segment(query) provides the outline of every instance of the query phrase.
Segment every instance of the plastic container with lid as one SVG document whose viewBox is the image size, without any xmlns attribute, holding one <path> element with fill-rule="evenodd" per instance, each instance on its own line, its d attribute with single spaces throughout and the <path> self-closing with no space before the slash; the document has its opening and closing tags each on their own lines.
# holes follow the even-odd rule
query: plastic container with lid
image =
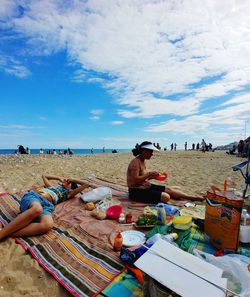
<svg viewBox="0 0 250 297">
<path fill-rule="evenodd" d="M 192 217 L 190 216 L 186 216 L 182 215 L 184 216 L 178 216 L 173 218 L 173 222 L 174 228 L 181 230 L 186 230 L 190 228 L 192 224 Z"/>
</svg>

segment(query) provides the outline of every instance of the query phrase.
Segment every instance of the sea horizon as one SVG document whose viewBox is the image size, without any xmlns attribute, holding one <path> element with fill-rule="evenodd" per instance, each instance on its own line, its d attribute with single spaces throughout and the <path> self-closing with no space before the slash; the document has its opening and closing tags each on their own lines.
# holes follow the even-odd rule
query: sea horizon
<svg viewBox="0 0 250 297">
<path fill-rule="evenodd" d="M 93 148 L 93 152 L 91 148 L 83 149 L 70 149 L 73 153 L 74 154 L 78 155 L 81 154 L 94 154 L 107 153 L 111 153 L 114 151 L 118 152 L 117 153 L 125 152 L 129 152 L 132 150 L 130 149 L 113 149 L 105 148 L 103 151 L 103 148 Z M 17 149 L 0 149 L 0 155 L 7 155 L 14 154 L 19 150 Z M 31 155 L 36 155 L 40 154 L 40 149 L 32 149 L 31 147 L 30 152 Z M 44 154 L 53 154 L 53 150 L 55 149 L 48 148 L 49 149 L 45 148 L 44 150 L 43 148 Z M 65 153 L 63 152 L 68 150 L 68 148 L 56 148 L 55 150 L 57 154 L 58 154 L 61 149 L 62 154 L 63 154 Z"/>
</svg>

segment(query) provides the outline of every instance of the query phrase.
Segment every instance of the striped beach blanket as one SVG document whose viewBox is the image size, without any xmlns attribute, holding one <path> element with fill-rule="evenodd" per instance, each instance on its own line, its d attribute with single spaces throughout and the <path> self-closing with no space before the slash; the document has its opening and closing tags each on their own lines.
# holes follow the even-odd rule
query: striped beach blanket
<svg viewBox="0 0 250 297">
<path fill-rule="evenodd" d="M 46 270 L 62 285 L 74 296 L 92 296 L 99 292 L 109 284 L 114 277 L 118 275 L 124 266 L 119 259 L 118 254 L 112 251 L 111 245 L 100 238 L 94 237 L 80 228 L 73 227 L 58 220 L 56 220 L 55 226 L 51 231 L 44 235 L 25 238 L 16 238 L 16 242 L 18 243 L 36 259 L 42 267 Z M 19 197 L 5 193 L 0 193 L 0 222 L 4 225 L 11 221 L 19 212 Z"/>
</svg>

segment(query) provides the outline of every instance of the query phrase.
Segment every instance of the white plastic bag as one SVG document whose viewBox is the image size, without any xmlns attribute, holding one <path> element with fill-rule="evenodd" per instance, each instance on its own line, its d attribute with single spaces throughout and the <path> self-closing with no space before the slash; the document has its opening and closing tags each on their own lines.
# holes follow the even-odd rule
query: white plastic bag
<svg viewBox="0 0 250 297">
<path fill-rule="evenodd" d="M 101 211 L 106 212 L 106 210 L 110 207 L 114 205 L 120 205 L 121 203 L 120 201 L 115 199 L 110 198 L 106 198 L 104 199 L 97 203 L 96 203 L 95 207 L 96 206 L 97 211 Z"/>
<path fill-rule="evenodd" d="M 98 187 L 86 193 L 81 194 L 81 199 L 85 202 L 96 202 L 102 200 L 106 198 L 111 198 L 112 196 L 112 192 L 111 188 L 107 187 Z"/>
<path fill-rule="evenodd" d="M 222 277 L 228 278 L 228 289 L 243 297 L 250 297 L 250 274 L 249 270 L 250 264 L 250 258 L 242 255 L 236 254 L 229 254 L 224 256 L 216 257 L 210 254 L 203 252 L 199 250 L 195 249 L 193 253 L 200 258 L 222 269 L 223 273 Z"/>
</svg>

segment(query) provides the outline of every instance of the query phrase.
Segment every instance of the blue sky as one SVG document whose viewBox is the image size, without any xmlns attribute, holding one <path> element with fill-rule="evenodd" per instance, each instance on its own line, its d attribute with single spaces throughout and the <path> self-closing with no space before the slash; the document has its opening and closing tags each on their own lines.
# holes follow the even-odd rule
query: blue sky
<svg viewBox="0 0 250 297">
<path fill-rule="evenodd" d="M 1 0 L 0 13 L 0 148 L 16 148 L 19 143 L 32 148 L 103 148 L 131 148 L 138 142 L 149 140 L 168 147 L 175 141 L 178 149 L 184 149 L 184 141 L 190 147 L 192 142 L 201 142 L 202 138 L 215 145 L 226 144 L 250 135 L 250 2 L 246 0 L 205 0 L 201 1 L 191 0 L 180 1 L 176 0 L 97 0 L 85 1 L 79 0 L 61 1 L 57 0 L 29 1 Z"/>
</svg>

